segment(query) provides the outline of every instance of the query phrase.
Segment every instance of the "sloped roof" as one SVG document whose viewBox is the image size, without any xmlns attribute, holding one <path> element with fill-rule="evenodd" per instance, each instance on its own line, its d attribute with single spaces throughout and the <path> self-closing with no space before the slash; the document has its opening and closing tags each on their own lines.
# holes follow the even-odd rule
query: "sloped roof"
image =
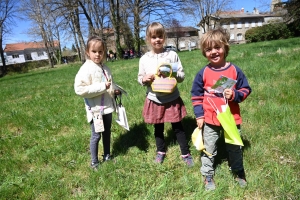
<svg viewBox="0 0 300 200">
<path fill-rule="evenodd" d="M 260 14 L 246 13 L 238 13 L 236 14 L 221 14 L 217 17 L 222 18 L 258 18 L 270 16 L 275 16 L 277 15 L 265 13 L 264 14 Z"/>
<path fill-rule="evenodd" d="M 4 51 L 5 52 L 20 51 L 24 51 L 26 49 L 34 49 L 45 48 L 44 42 L 37 42 L 33 41 L 35 42 L 24 42 L 20 43 L 6 44 Z M 54 47 L 58 47 L 59 45 L 59 41 L 55 40 L 57 41 L 54 41 Z"/>
<path fill-rule="evenodd" d="M 276 14 L 274 13 L 270 13 L 266 12 L 262 13 L 259 13 L 259 11 L 255 9 L 256 12 L 244 12 L 244 9 L 240 9 L 242 10 L 232 11 L 217 11 L 219 12 L 215 14 L 214 17 L 223 19 L 230 18 L 258 18 L 272 16 L 276 16 Z"/>
<path fill-rule="evenodd" d="M 171 28 L 167 28 L 165 29 L 167 33 L 168 32 L 172 32 L 177 29 L 183 32 L 195 31 L 199 31 L 199 29 L 192 27 L 175 27 Z"/>
</svg>

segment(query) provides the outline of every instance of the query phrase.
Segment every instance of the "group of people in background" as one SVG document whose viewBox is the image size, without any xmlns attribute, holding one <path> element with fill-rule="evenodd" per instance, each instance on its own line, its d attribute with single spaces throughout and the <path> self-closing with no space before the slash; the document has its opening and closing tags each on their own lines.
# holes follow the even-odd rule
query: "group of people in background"
<svg viewBox="0 0 300 200">
<path fill-rule="evenodd" d="M 217 154 L 217 147 L 216 143 L 222 133 L 223 128 L 217 118 L 217 114 L 211 107 L 207 99 L 212 99 L 217 107 L 222 107 L 227 101 L 234 118 L 238 129 L 240 132 L 242 120 L 239 107 L 239 103 L 245 100 L 251 92 L 251 90 L 246 77 L 240 68 L 225 60 L 229 52 L 229 35 L 222 29 L 216 29 L 207 32 L 201 39 L 200 45 L 202 54 L 207 58 L 208 62 L 196 75 L 191 88 L 191 102 L 193 106 L 197 127 L 203 130 L 204 145 L 206 149 L 212 156 L 202 153 L 201 156 L 201 172 L 206 190 L 214 190 L 216 187 L 214 180 L 215 173 L 214 164 L 214 159 Z M 145 123 L 153 124 L 156 147 L 156 154 L 153 161 L 159 164 L 163 164 L 167 155 L 167 150 L 164 135 L 164 123 L 171 123 L 173 132 L 175 133 L 180 149 L 180 156 L 183 163 L 188 167 L 194 167 L 194 162 L 189 148 L 188 141 L 182 121 L 187 114 L 186 108 L 177 86 L 172 93 L 153 92 L 151 85 L 156 76 L 163 76 L 156 67 L 161 63 L 176 63 L 177 67 L 177 72 L 175 77 L 178 83 L 184 82 L 185 76 L 184 69 L 177 53 L 173 51 L 168 51 L 163 48 L 166 40 L 166 34 L 164 26 L 157 22 L 153 22 L 146 28 L 146 42 L 151 46 L 151 50 L 143 55 L 139 60 L 138 83 L 146 88 L 146 96 L 142 113 Z M 120 94 L 120 91 L 112 89 L 112 75 L 110 69 L 104 64 L 106 53 L 105 43 L 97 36 L 91 36 L 87 42 L 87 47 L 86 52 L 87 60 L 80 68 L 75 78 L 74 88 L 76 94 L 84 98 L 87 120 L 91 128 L 90 148 L 91 158 L 91 168 L 97 170 L 100 163 L 98 156 L 98 146 L 101 136 L 103 144 L 103 162 L 111 160 L 110 142 L 111 132 L 112 114 L 116 109 L 115 96 Z M 247 186 L 246 177 L 243 162 L 242 147 L 237 145 L 226 144 L 226 150 L 228 151 L 230 168 L 234 178 L 241 187 Z M 222 74 L 237 81 L 232 89 L 226 89 L 223 93 L 219 93 L 211 88 Z M 103 131 L 94 131 L 102 125 L 104 127 Z M 101 118 L 100 123 L 98 118 Z"/>
<path fill-rule="evenodd" d="M 111 61 L 112 62 L 116 60 L 117 60 L 117 53 L 114 51 L 107 51 L 106 60 L 107 61 Z"/>
</svg>

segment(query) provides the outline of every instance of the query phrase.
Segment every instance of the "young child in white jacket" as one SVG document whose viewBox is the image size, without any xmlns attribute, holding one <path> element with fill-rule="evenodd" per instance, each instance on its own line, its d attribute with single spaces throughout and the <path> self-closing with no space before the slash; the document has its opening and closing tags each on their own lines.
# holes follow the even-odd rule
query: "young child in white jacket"
<svg viewBox="0 0 300 200">
<path fill-rule="evenodd" d="M 119 91 L 112 91 L 111 87 L 111 72 L 109 68 L 102 63 L 105 61 L 106 50 L 105 45 L 101 38 L 97 36 L 93 36 L 88 39 L 86 49 L 86 54 L 87 60 L 80 68 L 75 78 L 74 89 L 76 94 L 84 98 L 87 120 L 90 124 L 91 128 L 90 149 L 91 157 L 91 167 L 96 171 L 99 165 L 98 152 L 98 146 L 102 133 L 103 149 L 104 153 L 103 157 L 103 161 L 107 161 L 111 159 L 110 145 L 111 137 L 112 114 L 115 110 L 116 106 L 114 95 L 119 93 Z"/>
</svg>

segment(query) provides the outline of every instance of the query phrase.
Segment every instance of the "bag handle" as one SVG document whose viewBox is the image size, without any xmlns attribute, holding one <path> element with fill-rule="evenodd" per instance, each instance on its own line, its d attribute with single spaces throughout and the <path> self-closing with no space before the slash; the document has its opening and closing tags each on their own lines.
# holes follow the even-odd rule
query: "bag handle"
<svg viewBox="0 0 300 200">
<path fill-rule="evenodd" d="M 207 99 L 207 100 L 211 106 L 217 114 L 220 113 L 218 109 L 217 108 L 217 107 L 214 102 L 209 96 Z"/>
<path fill-rule="evenodd" d="M 207 99 L 207 100 L 216 113 L 219 114 L 220 112 L 214 102 L 209 96 Z M 223 92 L 223 97 L 226 104 L 224 105 L 228 105 L 228 101 L 225 97 Z"/>
<path fill-rule="evenodd" d="M 159 70 L 159 68 L 163 66 L 166 67 L 170 68 L 169 79 L 172 75 L 172 67 L 170 63 L 160 63 L 157 68 L 157 70 L 156 74 L 158 74 Z"/>
</svg>

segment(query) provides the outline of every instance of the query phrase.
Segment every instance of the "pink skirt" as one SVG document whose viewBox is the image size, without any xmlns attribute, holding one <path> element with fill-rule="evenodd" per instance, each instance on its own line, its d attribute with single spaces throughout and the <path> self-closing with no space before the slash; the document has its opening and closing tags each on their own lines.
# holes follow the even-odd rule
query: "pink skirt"
<svg viewBox="0 0 300 200">
<path fill-rule="evenodd" d="M 181 121 L 187 114 L 186 109 L 182 100 L 181 97 L 180 97 L 175 100 L 174 101 L 163 104 L 159 104 L 146 98 L 144 105 L 143 111 L 143 115 L 145 123 L 151 124 L 155 124 L 168 122 L 173 123 Z"/>
</svg>

